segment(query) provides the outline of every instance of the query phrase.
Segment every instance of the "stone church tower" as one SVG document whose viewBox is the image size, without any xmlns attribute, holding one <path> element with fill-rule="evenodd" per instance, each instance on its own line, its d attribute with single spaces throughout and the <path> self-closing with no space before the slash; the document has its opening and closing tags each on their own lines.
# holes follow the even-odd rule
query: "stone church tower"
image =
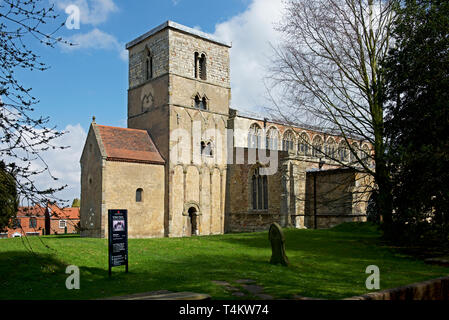
<svg viewBox="0 0 449 320">
<path fill-rule="evenodd" d="M 212 234 L 223 233 L 226 169 L 226 126 L 229 112 L 230 92 L 229 44 L 217 40 L 206 34 L 170 21 L 168 21 L 127 44 L 129 56 L 128 128 L 148 130 L 166 163 L 165 168 L 165 201 L 164 224 L 166 236 L 184 236 L 194 234 Z"/>
<path fill-rule="evenodd" d="M 197 30 L 168 21 L 127 44 L 129 59 L 128 117 L 126 129 L 101 125 L 92 121 L 81 158 L 81 236 L 107 237 L 108 209 L 128 209 L 128 237 L 139 238 L 221 234 L 226 232 L 266 230 L 274 222 L 298 228 L 326 228 L 347 221 L 364 221 L 372 181 L 357 164 L 355 154 L 348 153 L 348 144 L 369 165 L 372 146 L 364 141 L 354 138 L 347 140 L 328 132 L 322 132 L 312 127 L 300 127 L 279 120 L 247 114 L 230 108 L 231 91 L 230 82 L 229 44 Z M 266 166 L 275 169 L 270 173 L 265 173 Z M 324 158 L 324 150 L 334 156 Z M 263 160 L 269 154 L 269 163 Z"/>
</svg>

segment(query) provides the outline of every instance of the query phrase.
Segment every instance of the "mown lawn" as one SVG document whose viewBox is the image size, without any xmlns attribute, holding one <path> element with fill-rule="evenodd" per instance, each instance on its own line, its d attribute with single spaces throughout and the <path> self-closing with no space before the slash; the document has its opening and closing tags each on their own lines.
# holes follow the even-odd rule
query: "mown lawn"
<svg viewBox="0 0 449 320">
<path fill-rule="evenodd" d="M 385 289 L 442 276 L 449 275 L 449 268 L 431 265 L 400 253 L 382 244 L 376 227 L 365 223 L 348 223 L 329 230 L 285 230 L 287 255 L 291 263 L 289 267 L 275 266 L 268 263 L 271 255 L 271 249 L 266 232 L 218 235 L 187 238 L 129 239 L 129 274 L 124 273 L 124 267 L 113 268 L 113 276 L 109 279 L 107 270 L 108 248 L 106 239 L 81 238 L 77 236 L 55 236 L 8 239 L 0 240 L 0 299 L 90 299 L 157 290 L 190 291 L 210 294 L 215 299 L 237 299 L 220 286 L 213 283 L 212 280 L 224 280 L 232 283 L 238 279 L 252 279 L 265 288 L 264 292 L 276 298 L 290 298 L 294 295 L 331 299 L 337 299 L 365 293 L 366 267 L 373 264 L 380 268 L 380 289 Z M 81 290 L 67 290 L 65 286 L 65 269 L 67 265 L 76 265 L 81 269 Z M 26 249 L 27 240 L 31 245 L 34 255 Z"/>
</svg>

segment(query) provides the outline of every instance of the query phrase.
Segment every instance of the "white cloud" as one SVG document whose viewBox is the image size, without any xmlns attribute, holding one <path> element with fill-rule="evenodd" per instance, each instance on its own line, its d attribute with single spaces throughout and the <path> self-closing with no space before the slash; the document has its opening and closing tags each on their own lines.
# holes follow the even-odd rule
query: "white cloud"
<svg viewBox="0 0 449 320">
<path fill-rule="evenodd" d="M 78 33 L 64 39 L 65 40 L 74 45 L 71 46 L 60 43 L 60 44 L 64 51 L 92 49 L 114 50 L 118 52 L 120 59 L 127 62 L 128 54 L 125 48 L 125 44 L 121 43 L 112 35 L 102 31 L 97 28 L 95 28 L 87 32 Z M 56 7 L 64 12 L 67 7 L 75 5 L 79 8 L 80 14 L 80 23 L 96 26 L 106 21 L 111 13 L 118 11 L 118 8 L 114 2 L 114 0 L 48 0 L 56 6 Z M 80 30 L 84 29 L 81 25 Z M 77 29 L 71 29 L 75 31 Z"/>
<path fill-rule="evenodd" d="M 87 33 L 82 33 L 76 34 L 66 39 L 66 40 L 75 45 L 70 46 L 63 44 L 60 46 L 66 51 L 88 49 L 94 49 L 113 50 L 117 51 L 119 55 L 122 60 L 127 61 L 128 55 L 124 44 L 120 43 L 114 36 L 95 28 Z"/>
<path fill-rule="evenodd" d="M 269 43 L 277 44 L 281 36 L 273 28 L 275 22 L 279 21 L 281 17 L 282 0 L 253 0 L 246 11 L 222 23 L 217 24 L 214 35 L 218 38 L 228 42 L 232 42 L 231 55 L 231 72 L 232 106 L 238 109 L 261 111 L 260 107 L 267 105 L 265 88 L 263 82 L 272 50 Z M 61 179 L 55 183 L 70 185 L 59 196 L 69 200 L 80 196 L 80 168 L 79 161 L 87 134 L 81 126 L 82 125 L 68 125 L 65 130 L 70 131 L 58 139 L 58 145 L 70 145 L 72 148 L 61 150 L 49 150 L 43 154 L 54 176 Z M 123 60 L 127 61 L 127 52 L 122 44 L 113 36 L 96 28 L 87 33 L 74 34 L 69 40 L 79 45 L 71 47 L 64 47 L 64 50 L 95 49 L 116 50 Z M 106 20 L 108 14 L 116 9 L 115 4 L 109 0 L 102 0 L 92 1 L 93 5 L 89 8 L 85 0 L 76 1 L 57 1 L 58 4 L 67 3 L 80 4 L 81 13 L 87 12 L 87 16 L 81 17 L 82 23 L 97 24 Z M 38 185 L 47 187 L 54 186 L 54 181 L 46 174 L 42 174 L 38 181 Z"/>
<path fill-rule="evenodd" d="M 282 0 L 253 0 L 246 11 L 224 22 L 217 25 L 214 34 L 217 38 L 228 42 L 232 42 L 231 55 L 231 81 L 232 99 L 231 106 L 239 110 L 262 111 L 261 107 L 267 106 L 267 95 L 263 80 L 266 75 L 267 68 L 272 51 L 270 43 L 274 45 L 280 41 L 280 34 L 274 30 L 274 24 L 280 21 L 282 14 Z"/>
<path fill-rule="evenodd" d="M 51 188 L 55 188 L 64 185 L 68 185 L 64 190 L 56 194 L 56 197 L 71 201 L 67 204 L 70 205 L 72 199 L 80 197 L 80 164 L 79 162 L 86 138 L 87 134 L 80 124 L 74 125 L 67 125 L 64 130 L 66 133 L 52 142 L 53 145 L 60 146 L 70 146 L 66 149 L 50 149 L 40 154 L 47 164 L 52 175 L 59 179 L 55 182 L 47 171 L 35 177 L 35 185 L 42 189 Z M 32 168 L 39 169 L 43 167 L 42 161 L 35 160 Z"/>
<path fill-rule="evenodd" d="M 50 0 L 50 2 L 55 4 L 57 8 L 61 9 L 63 11 L 70 5 L 74 5 L 78 7 L 80 11 L 80 22 L 83 24 L 90 24 L 95 26 L 106 21 L 111 13 L 117 12 L 118 8 L 113 0 L 54 0 Z"/>
</svg>

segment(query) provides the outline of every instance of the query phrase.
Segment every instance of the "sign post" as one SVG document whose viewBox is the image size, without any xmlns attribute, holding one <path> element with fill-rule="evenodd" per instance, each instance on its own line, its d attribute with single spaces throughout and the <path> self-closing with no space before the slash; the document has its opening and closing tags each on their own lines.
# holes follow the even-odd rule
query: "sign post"
<svg viewBox="0 0 449 320">
<path fill-rule="evenodd" d="M 108 209 L 108 224 L 109 252 L 109 276 L 111 276 L 111 268 L 117 266 L 126 265 L 126 272 L 128 272 L 128 236 L 127 213 L 127 209 Z"/>
</svg>

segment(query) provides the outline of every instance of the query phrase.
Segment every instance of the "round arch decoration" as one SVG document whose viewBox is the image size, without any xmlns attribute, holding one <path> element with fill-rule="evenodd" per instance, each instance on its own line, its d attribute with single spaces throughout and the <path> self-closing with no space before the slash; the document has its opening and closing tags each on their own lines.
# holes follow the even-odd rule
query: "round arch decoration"
<svg viewBox="0 0 449 320">
<path fill-rule="evenodd" d="M 195 210 L 194 215 L 198 216 L 202 215 L 199 203 L 195 201 L 189 201 L 184 204 L 183 212 L 182 215 L 185 216 L 189 216 L 189 212 L 190 208 L 194 208 Z"/>
</svg>

